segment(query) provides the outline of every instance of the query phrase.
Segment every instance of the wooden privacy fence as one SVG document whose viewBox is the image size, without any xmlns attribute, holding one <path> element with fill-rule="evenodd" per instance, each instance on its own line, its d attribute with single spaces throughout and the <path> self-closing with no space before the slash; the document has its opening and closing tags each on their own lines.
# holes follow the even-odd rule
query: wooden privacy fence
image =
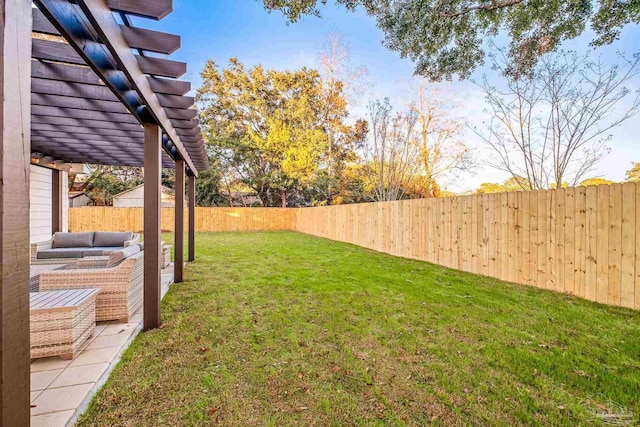
<svg viewBox="0 0 640 427">
<path fill-rule="evenodd" d="M 215 208 L 197 207 L 195 215 L 196 231 L 201 232 L 236 231 L 291 230 L 296 210 L 279 208 Z M 131 231 L 138 232 L 143 231 L 143 208 L 86 207 L 69 209 L 69 231 Z M 163 231 L 174 231 L 175 225 L 174 208 L 162 208 L 161 227 Z M 185 214 L 185 229 L 187 229 L 188 214 Z"/>
<path fill-rule="evenodd" d="M 640 309 L 640 186 L 631 183 L 550 190 L 488 194 L 441 198 L 295 209 L 269 208 L 196 208 L 196 231 L 237 231 L 292 230 L 354 244 L 394 255 L 427 261 L 448 267 L 518 283 L 571 294 L 602 303 Z M 69 215 L 70 229 L 74 231 L 93 230 L 142 230 L 142 208 L 71 208 Z M 164 208 L 162 214 L 162 230 L 173 230 L 173 208 Z"/>
<path fill-rule="evenodd" d="M 640 186 L 632 183 L 538 191 L 517 192 L 353 205 L 335 206 L 298 210 L 295 230 L 302 232 L 358 245 L 394 255 L 423 260 L 461 270 L 546 289 L 564 292 L 602 303 L 640 309 Z"/>
</svg>

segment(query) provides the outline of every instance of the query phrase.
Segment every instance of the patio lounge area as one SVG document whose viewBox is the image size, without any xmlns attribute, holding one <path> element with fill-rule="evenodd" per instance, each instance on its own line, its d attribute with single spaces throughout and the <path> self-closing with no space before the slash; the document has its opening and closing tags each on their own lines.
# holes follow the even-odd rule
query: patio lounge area
<svg viewBox="0 0 640 427">
<path fill-rule="evenodd" d="M 3 307 L 0 311 L 0 426 L 65 425 L 72 422 L 105 379 L 132 338 L 140 331 L 155 329 L 161 324 L 160 302 L 170 283 L 183 281 L 184 261 L 195 260 L 194 237 L 195 178 L 209 165 L 190 90 L 190 83 L 178 80 L 187 70 L 186 64 L 167 58 L 180 47 L 180 36 L 133 26 L 131 17 L 142 23 L 145 19 L 160 20 L 172 12 L 172 1 L 68 0 L 2 0 L 3 19 L 0 29 L 2 48 L 2 117 L 0 161 L 0 293 Z M 101 226 L 87 233 L 68 234 L 68 200 L 66 196 L 70 171 L 85 164 L 144 167 L 144 227 L 124 233 L 102 233 Z M 161 241 L 161 169 L 175 169 L 175 234 L 171 242 Z M 171 269 L 165 269 L 170 246 L 175 249 L 175 262 Z M 144 242 L 140 243 L 139 232 L 144 233 Z"/>
</svg>

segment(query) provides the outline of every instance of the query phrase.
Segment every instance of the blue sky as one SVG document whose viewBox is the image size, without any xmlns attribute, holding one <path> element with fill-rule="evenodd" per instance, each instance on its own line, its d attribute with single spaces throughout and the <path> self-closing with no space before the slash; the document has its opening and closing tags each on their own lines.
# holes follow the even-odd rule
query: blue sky
<svg viewBox="0 0 640 427">
<path fill-rule="evenodd" d="M 171 57 L 187 62 L 189 71 L 185 77 L 197 88 L 200 84 L 199 74 L 209 57 L 223 67 L 233 55 L 246 65 L 251 66 L 259 63 L 268 68 L 295 69 L 304 66 L 315 67 L 318 52 L 332 31 L 345 35 L 350 45 L 353 64 L 366 66 L 369 74 L 367 78 L 371 86 L 362 103 L 387 96 L 394 101 L 405 89 L 415 67 L 409 59 L 401 59 L 397 52 L 389 51 L 382 45 L 383 33 L 376 28 L 374 19 L 359 11 L 352 13 L 330 3 L 321 9 L 322 18 L 308 17 L 297 23 L 287 25 L 281 13 L 266 13 L 260 2 L 253 0 L 174 0 L 174 12 L 160 22 L 147 21 L 135 24 L 182 35 L 182 48 Z M 611 153 L 592 175 L 621 181 L 631 161 L 640 161 L 640 114 L 615 131 L 611 143 Z M 471 125 L 477 124 L 483 108 L 483 97 L 479 89 L 469 82 L 454 82 L 443 87 L 462 105 L 460 111 Z M 504 174 L 485 166 L 445 184 L 452 190 L 459 191 L 477 188 L 481 182 L 498 181 L 507 178 Z M 638 49 L 639 27 L 630 27 L 624 30 L 620 40 L 611 46 L 597 50 L 606 58 L 612 59 L 618 50 L 630 53 Z M 471 131 L 467 130 L 463 138 L 482 156 L 491 154 Z M 591 36 L 587 35 L 566 44 L 567 48 L 585 51 Z M 633 89 L 640 88 L 640 79 L 628 85 Z M 480 69 L 473 77 L 479 78 L 486 69 Z M 353 110 L 355 115 L 362 113 L 362 108 Z"/>
</svg>

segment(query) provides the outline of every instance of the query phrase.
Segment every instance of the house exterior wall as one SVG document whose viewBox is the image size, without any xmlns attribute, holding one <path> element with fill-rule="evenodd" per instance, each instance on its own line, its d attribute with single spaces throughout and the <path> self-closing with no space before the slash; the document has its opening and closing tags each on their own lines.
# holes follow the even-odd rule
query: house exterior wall
<svg viewBox="0 0 640 427">
<path fill-rule="evenodd" d="M 30 165 L 30 239 L 31 243 L 45 241 L 51 238 L 52 232 L 52 173 L 51 169 L 46 168 L 34 165 Z M 63 231 L 68 231 L 68 173 L 63 171 L 61 173 L 62 201 L 63 205 L 62 210 Z"/>
</svg>

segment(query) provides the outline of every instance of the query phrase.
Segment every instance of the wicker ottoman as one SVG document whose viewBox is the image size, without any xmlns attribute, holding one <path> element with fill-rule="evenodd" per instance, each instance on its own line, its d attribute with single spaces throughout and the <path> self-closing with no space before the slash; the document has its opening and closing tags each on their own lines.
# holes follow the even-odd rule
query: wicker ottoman
<svg viewBox="0 0 640 427">
<path fill-rule="evenodd" d="M 59 356 L 65 359 L 72 359 L 84 342 L 94 333 L 96 315 L 95 304 L 96 296 L 101 292 L 97 289 L 77 289 L 75 290 L 66 290 L 30 293 L 30 326 L 31 358 L 40 358 L 54 356 Z"/>
</svg>

